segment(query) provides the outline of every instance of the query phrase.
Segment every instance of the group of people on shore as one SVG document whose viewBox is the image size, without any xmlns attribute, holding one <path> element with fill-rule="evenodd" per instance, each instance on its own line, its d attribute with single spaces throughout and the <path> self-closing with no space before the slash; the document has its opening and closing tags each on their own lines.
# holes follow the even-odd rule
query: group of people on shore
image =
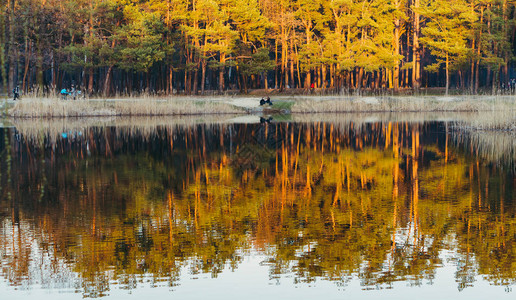
<svg viewBox="0 0 516 300">
<path fill-rule="evenodd" d="M 79 96 L 82 94 L 81 90 L 76 89 L 73 83 L 70 90 L 66 89 L 62 89 L 60 92 L 62 99 L 65 100 L 67 99 L 67 96 L 69 96 L 73 97 L 73 100 L 76 100 L 78 96 Z"/>
<path fill-rule="evenodd" d="M 72 96 L 74 101 L 75 100 L 82 94 L 81 90 L 77 89 L 76 89 L 75 85 L 72 84 L 71 89 L 69 90 L 65 88 L 60 91 L 60 94 L 63 100 L 66 100 L 68 96 Z M 20 100 L 20 92 L 19 85 L 12 89 L 13 101 Z"/>
<path fill-rule="evenodd" d="M 267 99 L 262 98 L 260 101 L 260 106 L 262 106 L 266 104 L 271 105 L 269 106 L 273 105 L 270 99 L 270 97 L 265 98 Z"/>
</svg>

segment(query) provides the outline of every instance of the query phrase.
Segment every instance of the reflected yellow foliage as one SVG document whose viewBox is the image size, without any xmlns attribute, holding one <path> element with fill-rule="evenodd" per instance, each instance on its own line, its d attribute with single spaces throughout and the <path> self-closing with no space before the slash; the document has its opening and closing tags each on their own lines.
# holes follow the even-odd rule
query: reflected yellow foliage
<svg viewBox="0 0 516 300">
<path fill-rule="evenodd" d="M 516 250 L 516 212 L 513 174 L 495 165 L 489 165 L 451 145 L 448 133 L 439 130 L 439 124 L 383 123 L 337 125 L 332 123 L 279 123 L 275 124 L 160 127 L 144 136 L 115 127 L 91 128 L 79 135 L 47 145 L 45 141 L 29 143 L 7 130 L 2 136 L 2 170 L 0 208 L 0 232 L 1 274 L 15 285 L 38 280 L 35 270 L 44 269 L 45 276 L 62 276 L 87 297 L 103 296 L 114 282 L 128 289 L 136 288 L 144 276 L 153 278 L 153 284 L 176 285 L 185 269 L 192 274 L 209 273 L 214 277 L 225 270 L 238 268 L 240 262 L 255 250 L 266 255 L 271 278 L 292 272 L 296 282 L 309 282 L 319 278 L 344 282 L 356 275 L 365 286 L 404 281 L 417 285 L 433 279 L 442 263 L 442 251 L 451 251 L 457 263 L 457 281 L 460 289 L 471 286 L 477 274 L 496 284 L 512 284 L 516 277 L 516 265 L 513 258 Z"/>
</svg>

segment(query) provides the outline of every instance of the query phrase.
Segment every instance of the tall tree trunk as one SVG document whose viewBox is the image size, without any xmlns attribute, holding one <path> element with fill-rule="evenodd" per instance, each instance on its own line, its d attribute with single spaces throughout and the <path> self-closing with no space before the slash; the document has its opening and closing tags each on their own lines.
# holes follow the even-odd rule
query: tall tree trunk
<svg viewBox="0 0 516 300">
<path fill-rule="evenodd" d="M 413 62 L 412 85 L 414 89 L 418 90 L 420 87 L 420 51 L 419 46 L 420 24 L 420 16 L 418 11 L 420 2 L 420 0 L 413 0 L 413 8 L 414 13 L 413 26 Z"/>
<path fill-rule="evenodd" d="M 478 41 L 477 52 L 477 59 L 475 65 L 475 76 L 474 95 L 478 93 L 479 86 L 480 62 L 481 44 L 482 46 L 481 40 L 482 42 L 482 27 L 481 25 L 480 29 Z M 480 15 L 481 13 L 480 19 L 480 23 L 478 24 L 483 24 L 483 21 L 484 11 L 483 7 L 480 7 Z"/>
<path fill-rule="evenodd" d="M 278 63 L 278 43 L 276 38 L 275 41 L 275 65 L 276 63 L 275 72 L 275 87 L 273 88 L 277 89 L 278 87 L 278 74 L 279 70 Z"/>
<path fill-rule="evenodd" d="M 500 67 L 494 70 L 493 71 L 492 89 L 492 95 L 493 95 L 497 94 L 497 90 L 499 74 L 500 72 Z"/>
<path fill-rule="evenodd" d="M 503 26 L 503 34 L 504 38 L 508 38 L 509 36 L 509 31 L 508 26 L 510 26 L 509 22 L 508 21 L 507 0 L 503 0 L 502 9 L 503 21 L 504 19 Z M 502 83 L 503 81 L 504 86 L 507 86 L 509 82 L 508 74 L 508 70 L 509 56 L 508 50 L 504 49 L 503 51 L 504 63 L 502 67 L 502 71 L 503 77 L 501 81 Z"/>
<path fill-rule="evenodd" d="M 192 71 L 188 71 L 188 82 L 186 83 L 187 85 L 188 95 L 192 95 L 193 90 L 192 89 L 192 83 L 193 73 Z"/>
<path fill-rule="evenodd" d="M 394 46 L 395 55 L 399 55 L 400 53 L 400 19 L 398 18 L 397 17 L 394 23 L 395 27 L 394 38 L 395 48 Z M 394 79 L 393 86 L 396 91 L 399 87 L 399 80 L 400 62 L 401 61 L 397 60 L 393 70 L 394 74 L 393 79 Z M 396 0 L 395 3 L 396 8 L 399 9 L 400 1 Z"/>
<path fill-rule="evenodd" d="M 317 88 L 321 88 L 322 86 L 322 77 L 321 72 L 322 66 L 318 66 L 320 67 L 317 67 Z"/>
<path fill-rule="evenodd" d="M 446 69 L 446 84 L 445 95 L 448 95 L 449 91 L 449 57 L 447 53 L 446 55 L 446 65 L 445 63 Z"/>
<path fill-rule="evenodd" d="M 330 64 L 330 88 L 334 88 L 335 69 L 335 65 L 333 64 L 334 63 Z"/>
<path fill-rule="evenodd" d="M 475 73 L 474 75 L 475 69 L 475 62 L 472 58 L 471 63 L 470 72 L 470 76 L 469 89 L 471 93 L 474 91 L 474 79 Z"/>
<path fill-rule="evenodd" d="M 197 66 L 194 72 L 193 81 L 193 92 L 196 96 L 198 93 L 198 69 Z"/>
<path fill-rule="evenodd" d="M 503 81 L 502 81 L 504 86 L 507 88 L 509 84 L 508 68 L 509 60 L 508 54 L 506 52 L 504 59 L 504 63 L 502 66 Z"/>
<path fill-rule="evenodd" d="M 55 63 L 54 52 L 52 49 L 51 54 L 51 88 L 54 89 L 56 85 Z"/>
<path fill-rule="evenodd" d="M 349 89 L 356 89 L 355 80 L 356 70 L 354 69 L 355 70 L 348 72 L 350 73 L 349 76 Z"/>
<path fill-rule="evenodd" d="M 285 41 L 282 46 L 283 51 L 282 52 L 282 62 L 283 60 L 282 67 L 282 74 L 284 78 L 284 87 L 286 88 L 290 88 L 289 83 L 289 77 L 287 69 L 288 67 L 288 42 Z"/>
<path fill-rule="evenodd" d="M 358 76 L 356 84 L 356 90 L 357 88 L 358 92 L 360 92 L 362 88 L 362 83 L 364 70 L 361 66 L 358 71 Z"/>
<path fill-rule="evenodd" d="M 219 69 L 219 92 L 222 93 L 223 93 L 225 85 L 224 84 L 224 67 L 226 60 L 225 54 L 221 54 L 220 56 L 220 60 L 221 66 Z"/>
<path fill-rule="evenodd" d="M 16 56 L 15 39 L 15 8 L 16 0 L 9 0 L 9 38 L 8 57 L 9 61 L 8 88 L 8 93 L 12 92 L 15 86 L 15 67 L 17 60 Z"/>
<path fill-rule="evenodd" d="M 36 84 L 38 88 L 36 89 L 38 89 L 37 93 L 41 95 L 43 92 L 44 85 L 43 70 L 43 55 L 42 53 L 41 44 L 38 37 L 36 44 L 37 49 L 36 54 Z"/>
<path fill-rule="evenodd" d="M 479 75 L 480 71 L 479 67 L 480 63 L 480 59 L 477 59 L 477 60 L 475 64 L 475 77 L 474 90 L 474 94 L 476 94 L 478 93 L 479 85 Z"/>
<path fill-rule="evenodd" d="M 201 71 L 202 75 L 201 78 L 201 95 L 204 95 L 205 90 L 205 86 L 206 72 L 207 64 L 206 59 L 202 59 L 201 66 Z"/>
<path fill-rule="evenodd" d="M 174 87 L 173 84 L 173 67 L 171 66 L 167 69 L 169 69 L 168 88 L 168 94 L 173 94 Z"/>
<path fill-rule="evenodd" d="M 30 61 L 31 43 L 29 43 L 28 38 L 26 35 L 25 46 L 25 62 L 24 73 L 22 83 L 22 91 L 25 92 L 27 91 L 27 84 L 26 86 L 27 80 L 27 76 L 29 69 Z"/>
<path fill-rule="evenodd" d="M 237 72 L 236 78 L 237 77 L 238 88 L 240 93 L 243 93 L 243 76 L 244 76 L 241 72 Z M 237 69 L 238 71 L 238 66 Z"/>
<path fill-rule="evenodd" d="M 93 91 L 93 85 L 94 77 L 93 68 L 91 67 L 89 68 L 88 69 L 88 94 L 91 95 L 92 95 Z"/>
<path fill-rule="evenodd" d="M 308 56 L 307 62 L 308 66 L 306 74 L 305 87 L 305 89 L 310 89 L 312 79 L 311 78 L 310 58 Z M 311 36 L 309 28 L 307 26 L 306 31 L 306 44 L 307 48 L 309 48 L 311 41 Z"/>
<path fill-rule="evenodd" d="M 491 84 L 491 66 L 488 65 L 487 68 L 486 72 L 487 72 L 486 76 L 485 89 L 487 90 Z"/>
<path fill-rule="evenodd" d="M 296 47 L 296 58 L 297 56 L 296 63 L 296 67 L 298 82 L 298 88 L 303 88 L 304 84 L 302 80 L 302 77 L 300 69 L 300 63 L 299 56 L 297 52 L 297 45 Z"/>
<path fill-rule="evenodd" d="M 322 86 L 320 86 L 324 89 L 326 89 L 327 85 L 327 67 L 328 66 L 324 65 L 322 67 Z"/>
<path fill-rule="evenodd" d="M 110 90 L 111 76 L 112 70 L 114 66 L 112 65 L 110 65 L 107 71 L 105 80 L 104 85 L 104 89 L 103 93 L 104 97 L 107 97 L 109 94 Z"/>
<path fill-rule="evenodd" d="M 188 73 L 189 73 L 185 68 L 184 73 L 184 92 L 185 94 L 189 94 L 188 79 Z"/>
<path fill-rule="evenodd" d="M 289 49 L 290 57 L 290 84 L 291 88 L 296 88 L 295 77 L 294 60 L 292 56 L 293 52 L 293 39 L 294 38 L 290 39 Z"/>
<path fill-rule="evenodd" d="M 243 75 L 244 92 L 246 95 L 248 92 L 248 79 L 247 75 Z"/>
</svg>

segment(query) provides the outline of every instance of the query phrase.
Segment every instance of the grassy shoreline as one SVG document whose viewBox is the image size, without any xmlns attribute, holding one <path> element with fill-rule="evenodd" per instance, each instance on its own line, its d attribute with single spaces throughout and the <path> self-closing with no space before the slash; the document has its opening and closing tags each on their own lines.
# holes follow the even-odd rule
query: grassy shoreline
<svg viewBox="0 0 516 300">
<path fill-rule="evenodd" d="M 516 97 L 512 96 L 447 96 L 401 97 L 383 96 L 385 97 L 345 97 L 347 98 L 320 100 L 304 99 L 296 102 L 292 107 L 292 113 L 316 113 L 369 112 L 472 112 L 495 111 L 516 111 Z"/>
<path fill-rule="evenodd" d="M 41 118 L 60 118 L 95 117 L 124 116 L 176 116 L 243 113 L 242 110 L 232 105 L 226 103 L 211 101 L 160 100 L 152 99 L 144 99 L 136 100 L 132 99 L 121 101 L 103 100 L 77 100 L 39 99 L 24 99 L 13 104 L 12 107 L 7 109 L 7 116 L 13 118 L 24 118 L 28 119 Z"/>
<path fill-rule="evenodd" d="M 154 98 L 150 97 L 119 99 L 62 100 L 55 98 L 29 98 L 14 102 L 8 102 L 8 108 L 2 109 L 9 118 L 54 118 L 83 117 L 124 116 L 178 116 L 195 115 L 244 114 L 268 114 L 281 113 L 304 114 L 331 113 L 363 113 L 388 112 L 516 112 L 516 96 L 424 96 L 420 97 L 412 96 L 402 97 L 386 96 L 370 97 L 348 96 L 281 96 L 273 97 L 273 106 L 259 107 L 259 98 L 251 96 L 246 97 L 182 97 Z"/>
</svg>

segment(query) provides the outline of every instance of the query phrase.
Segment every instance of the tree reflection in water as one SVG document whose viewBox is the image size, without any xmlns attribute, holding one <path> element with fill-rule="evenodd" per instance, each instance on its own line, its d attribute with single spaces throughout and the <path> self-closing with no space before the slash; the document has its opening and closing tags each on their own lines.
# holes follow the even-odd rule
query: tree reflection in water
<svg viewBox="0 0 516 300">
<path fill-rule="evenodd" d="M 244 258 L 257 252 L 266 255 L 271 279 L 292 272 L 296 282 L 310 282 L 319 277 L 344 284 L 355 275 L 364 286 L 389 285 L 396 281 L 406 281 L 413 285 L 432 280 L 442 263 L 443 251 L 450 251 L 457 267 L 456 278 L 459 290 L 473 285 L 479 274 L 493 284 L 513 284 L 516 277 L 515 250 L 516 230 L 514 172 L 490 163 L 452 143 L 442 123 L 375 123 L 363 125 L 322 123 L 274 123 L 270 124 L 231 125 L 158 126 L 153 130 L 140 131 L 125 127 L 96 127 L 69 133 L 58 139 L 44 136 L 29 140 L 13 129 L 0 129 L 0 234 L 1 274 L 13 285 L 30 286 L 36 283 L 51 288 L 75 288 L 89 298 L 101 296 L 115 283 L 127 289 L 137 288 L 142 274 L 150 276 L 154 284 L 176 285 L 182 268 L 187 267 L 192 274 L 209 273 L 214 277 L 228 269 L 236 269 Z"/>
</svg>

